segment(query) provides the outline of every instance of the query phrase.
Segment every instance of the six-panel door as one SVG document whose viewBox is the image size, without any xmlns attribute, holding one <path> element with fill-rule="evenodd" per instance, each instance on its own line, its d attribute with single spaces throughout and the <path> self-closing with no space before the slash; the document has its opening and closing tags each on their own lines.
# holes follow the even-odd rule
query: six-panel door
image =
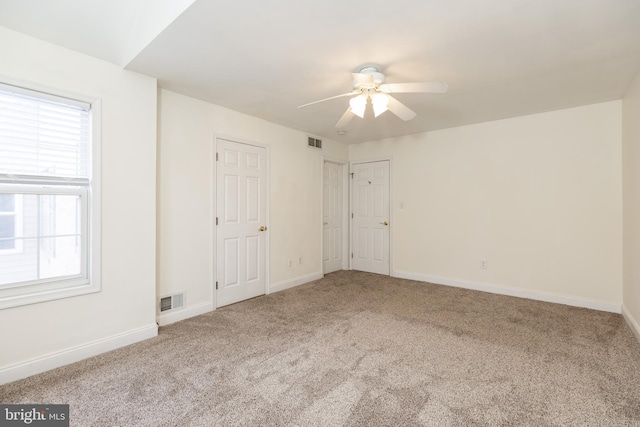
<svg viewBox="0 0 640 427">
<path fill-rule="evenodd" d="M 353 174 L 352 185 L 352 211 L 353 215 L 352 224 L 352 250 L 353 254 L 352 269 L 388 275 L 390 271 L 389 250 L 390 241 L 389 224 L 390 219 L 389 192 L 389 161 L 371 162 L 353 164 L 351 170 Z"/>
<path fill-rule="evenodd" d="M 217 211 L 218 223 L 216 227 L 217 255 L 217 269 L 216 280 L 218 284 L 216 303 L 217 307 L 265 294 L 266 286 L 266 148 L 219 139 L 217 145 Z"/>
<path fill-rule="evenodd" d="M 343 232 L 342 228 L 343 220 L 342 185 L 342 165 L 331 162 L 324 162 L 323 181 L 324 179 L 323 192 L 323 271 L 325 274 L 342 269 L 343 263 L 343 252 L 342 248 L 343 242 Z"/>
</svg>

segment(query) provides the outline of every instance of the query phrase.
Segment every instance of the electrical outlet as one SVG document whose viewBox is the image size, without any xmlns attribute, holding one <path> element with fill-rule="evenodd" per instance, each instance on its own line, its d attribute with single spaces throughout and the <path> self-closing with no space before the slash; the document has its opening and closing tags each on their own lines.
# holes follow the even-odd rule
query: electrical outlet
<svg viewBox="0 0 640 427">
<path fill-rule="evenodd" d="M 288 259 L 288 267 L 292 267 L 292 259 Z"/>
<path fill-rule="evenodd" d="M 483 269 L 487 269 L 488 265 L 487 266 L 487 261 L 485 260 L 481 260 L 480 263 L 480 268 Z"/>
<path fill-rule="evenodd" d="M 302 264 L 302 260 L 303 260 L 301 256 L 299 256 L 298 259 L 298 264 L 300 265 Z"/>
</svg>

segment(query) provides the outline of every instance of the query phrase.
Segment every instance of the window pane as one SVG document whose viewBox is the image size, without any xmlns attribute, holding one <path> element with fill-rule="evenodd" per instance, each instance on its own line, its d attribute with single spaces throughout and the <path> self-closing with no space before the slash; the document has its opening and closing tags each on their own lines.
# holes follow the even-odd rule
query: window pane
<svg viewBox="0 0 640 427">
<path fill-rule="evenodd" d="M 15 215 L 0 215 L 0 238 L 10 238 L 15 237 Z"/>
<path fill-rule="evenodd" d="M 16 245 L 15 239 L 4 239 L 0 238 L 0 250 L 8 250 L 15 249 L 15 245 Z"/>
<path fill-rule="evenodd" d="M 15 211 L 15 196 L 12 194 L 0 194 L 0 212 L 11 212 L 11 213 Z"/>
<path fill-rule="evenodd" d="M 74 194 L 11 194 L 16 201 L 17 212 L 12 214 L 0 213 L 0 249 L 13 249 L 10 253 L 0 252 L 0 285 L 46 279 L 54 279 L 61 276 L 74 276 L 82 273 L 82 245 L 81 196 Z M 19 230 L 16 224 L 20 225 Z"/>
<path fill-rule="evenodd" d="M 38 195 L 29 194 L 27 195 L 22 195 L 22 201 L 21 205 L 20 218 L 22 225 L 22 229 L 20 232 L 22 237 L 27 237 L 36 238 L 38 235 Z"/>
<path fill-rule="evenodd" d="M 15 215 L 0 215 L 0 250 L 7 249 L 15 249 L 15 240 L 11 238 L 15 237 L 15 222 L 16 220 Z"/>
<path fill-rule="evenodd" d="M 79 215 L 80 197 L 76 195 L 40 195 L 40 202 L 41 228 L 40 236 L 54 236 L 74 234 L 78 234 L 80 230 Z"/>
<path fill-rule="evenodd" d="M 22 251 L 12 251 L 6 252 L 0 251 L 0 285 L 12 283 L 16 283 L 30 281 L 38 279 L 38 260 L 37 239 L 21 240 L 22 246 Z"/>
<path fill-rule="evenodd" d="M 62 276 L 77 275 L 81 273 L 81 249 L 79 244 L 79 240 L 74 237 L 56 237 L 54 238 L 45 238 L 41 239 L 40 257 L 40 278 L 52 278 Z"/>
</svg>

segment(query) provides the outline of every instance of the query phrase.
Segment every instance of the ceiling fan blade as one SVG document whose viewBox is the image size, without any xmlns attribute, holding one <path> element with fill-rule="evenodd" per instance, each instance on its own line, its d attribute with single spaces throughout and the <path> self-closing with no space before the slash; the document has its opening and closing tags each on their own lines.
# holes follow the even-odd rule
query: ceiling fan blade
<svg viewBox="0 0 640 427">
<path fill-rule="evenodd" d="M 351 107 L 348 107 L 344 114 L 342 116 L 336 124 L 335 127 L 338 128 L 343 128 L 350 122 L 354 115 L 355 114 L 351 111 Z"/>
<path fill-rule="evenodd" d="M 315 101 L 298 106 L 297 108 L 301 108 L 329 100 L 347 96 L 351 96 L 360 93 L 359 91 L 350 91 L 352 92 L 345 93 L 327 98 Z"/>
<path fill-rule="evenodd" d="M 394 98 L 388 95 L 389 101 L 387 107 L 389 111 L 390 111 L 397 116 L 403 120 L 406 121 L 413 119 L 416 115 L 416 113 L 400 102 Z"/>
<path fill-rule="evenodd" d="M 353 78 L 355 82 L 357 82 L 358 87 L 359 86 L 371 86 L 375 85 L 374 77 L 372 74 L 358 73 L 352 73 Z"/>
<path fill-rule="evenodd" d="M 448 91 L 448 86 L 445 82 L 437 81 L 431 82 L 404 83 L 384 84 L 380 85 L 379 90 L 386 93 L 444 93 Z"/>
</svg>

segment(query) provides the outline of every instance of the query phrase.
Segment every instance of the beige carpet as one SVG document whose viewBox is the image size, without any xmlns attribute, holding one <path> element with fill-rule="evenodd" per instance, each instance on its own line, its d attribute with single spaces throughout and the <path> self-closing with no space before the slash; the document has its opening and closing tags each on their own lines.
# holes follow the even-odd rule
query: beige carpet
<svg viewBox="0 0 640 427">
<path fill-rule="evenodd" d="M 397 279 L 358 272 L 337 272 L 310 284 L 237 304 L 160 329 L 159 337 L 0 388 L 0 403 L 69 403 L 73 426 L 212 426 L 219 425 L 376 426 L 427 425 L 437 426 L 520 425 L 640 426 L 640 345 L 620 315 Z"/>
</svg>

